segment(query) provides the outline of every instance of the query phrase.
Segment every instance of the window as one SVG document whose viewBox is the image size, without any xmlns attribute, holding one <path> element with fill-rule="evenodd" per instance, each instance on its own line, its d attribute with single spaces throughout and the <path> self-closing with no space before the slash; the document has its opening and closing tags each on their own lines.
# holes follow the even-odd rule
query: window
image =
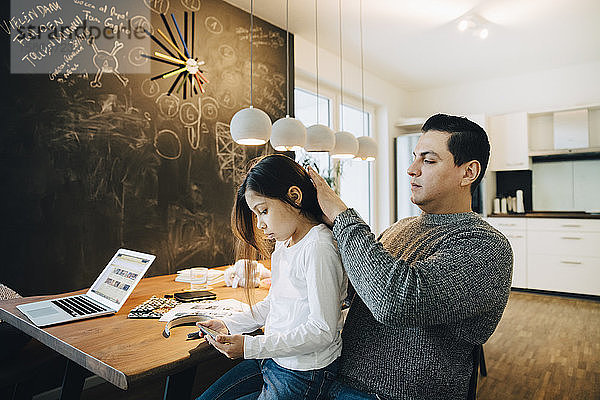
<svg viewBox="0 0 600 400">
<path fill-rule="evenodd" d="M 371 181 L 371 162 L 367 162 L 360 160 L 342 160 L 342 173 L 340 179 L 340 196 L 345 203 L 356 210 L 367 224 L 371 224 L 371 198 Z M 341 105 L 340 121 L 343 117 L 339 128 L 348 131 L 357 136 L 370 136 L 370 114 L 359 109 L 345 104 Z"/>
<path fill-rule="evenodd" d="M 413 152 L 421 133 L 411 133 L 395 138 L 396 170 L 396 220 L 412 216 L 420 215 L 421 211 L 415 204 L 410 201 L 411 194 L 410 187 L 410 176 L 406 173 L 414 158 Z"/>
<path fill-rule="evenodd" d="M 322 176 L 334 175 L 333 170 L 340 166 L 341 175 L 337 183 L 339 190 L 340 196 L 345 203 L 356 210 L 367 224 L 371 224 L 373 216 L 373 169 L 372 162 L 367 162 L 360 160 L 344 160 L 339 162 L 330 158 L 328 152 L 306 152 L 302 150 L 296 153 L 296 161 L 301 162 L 308 157 L 315 161 Z M 339 94 L 324 90 L 331 97 L 324 96 L 320 90 L 319 97 L 319 123 L 330 127 L 335 131 L 343 128 L 356 136 L 370 136 L 372 129 L 371 112 L 365 110 L 364 114 L 360 107 L 348 104 L 339 105 Z M 317 119 L 317 95 L 310 91 L 295 87 L 295 117 L 308 127 L 316 123 Z M 336 120 L 340 121 L 334 124 Z"/>
<path fill-rule="evenodd" d="M 316 111 L 317 98 L 316 94 L 299 88 L 295 88 L 294 93 L 295 117 L 307 127 L 311 126 L 317 123 L 317 109 Z M 331 161 L 327 152 L 308 152 L 301 150 L 296 153 L 296 161 L 301 162 L 309 157 L 315 161 L 318 171 L 322 175 L 327 176 L 331 166 Z M 319 111 L 318 113 L 319 123 L 332 128 L 331 107 L 332 100 L 319 94 Z"/>
</svg>

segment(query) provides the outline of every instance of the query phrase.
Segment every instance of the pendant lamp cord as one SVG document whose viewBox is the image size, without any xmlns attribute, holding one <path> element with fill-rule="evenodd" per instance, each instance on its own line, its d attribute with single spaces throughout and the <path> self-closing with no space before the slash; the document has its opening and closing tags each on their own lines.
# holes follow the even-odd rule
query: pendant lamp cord
<svg viewBox="0 0 600 400">
<path fill-rule="evenodd" d="M 338 11 L 339 33 L 340 57 L 340 101 L 341 123 L 341 130 L 344 131 L 344 111 L 343 88 L 343 56 L 342 33 L 342 11 L 341 0 L 338 0 Z"/>
<path fill-rule="evenodd" d="M 365 121 L 364 90 L 364 66 L 363 43 L 363 29 L 362 6 L 362 0 L 359 0 L 359 20 L 360 32 L 361 66 L 361 97 L 362 119 L 362 125 L 363 136 L 365 136 Z"/>
<path fill-rule="evenodd" d="M 286 0 L 286 71 L 287 75 L 286 76 L 286 91 L 287 97 L 286 95 L 287 100 L 286 107 L 286 115 L 288 116 L 290 115 L 289 102 L 290 104 L 289 79 L 289 56 L 290 58 L 289 49 L 289 0 Z"/>
<path fill-rule="evenodd" d="M 316 115 L 317 119 L 316 120 L 316 124 L 319 124 L 319 68 L 319 64 L 318 55 L 319 51 L 318 38 L 318 19 L 317 0 L 315 0 L 315 45 L 316 49 L 315 52 L 316 58 L 315 56 L 316 64 L 316 90 L 317 94 Z"/>
<path fill-rule="evenodd" d="M 250 33 L 250 71 L 251 75 L 250 84 L 250 93 L 251 107 L 253 107 L 253 10 L 254 0 L 251 0 L 251 4 Z"/>
</svg>

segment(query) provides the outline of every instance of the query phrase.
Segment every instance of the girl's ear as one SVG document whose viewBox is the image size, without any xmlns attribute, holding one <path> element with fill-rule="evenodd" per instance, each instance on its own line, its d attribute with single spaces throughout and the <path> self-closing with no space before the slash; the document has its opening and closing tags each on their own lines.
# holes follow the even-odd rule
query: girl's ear
<svg viewBox="0 0 600 400">
<path fill-rule="evenodd" d="M 288 195 L 291 200 L 292 200 L 299 208 L 302 202 L 302 192 L 300 188 L 296 186 L 291 186 L 288 190 Z"/>
</svg>

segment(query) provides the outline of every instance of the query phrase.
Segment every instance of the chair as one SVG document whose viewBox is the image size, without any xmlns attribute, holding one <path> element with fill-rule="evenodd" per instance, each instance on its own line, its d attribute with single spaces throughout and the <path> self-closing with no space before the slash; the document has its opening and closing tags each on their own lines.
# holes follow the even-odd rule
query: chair
<svg viewBox="0 0 600 400">
<path fill-rule="evenodd" d="M 473 362 L 473 366 L 471 375 L 469 383 L 469 387 L 468 391 L 467 400 L 475 400 L 476 398 L 478 371 L 483 377 L 487 377 L 487 371 L 483 349 L 483 345 L 475 346 L 472 352 Z"/>
</svg>

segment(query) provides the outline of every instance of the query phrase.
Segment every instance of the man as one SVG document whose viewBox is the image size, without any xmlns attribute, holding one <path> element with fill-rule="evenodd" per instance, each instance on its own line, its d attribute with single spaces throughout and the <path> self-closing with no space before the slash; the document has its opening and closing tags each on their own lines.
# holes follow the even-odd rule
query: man
<svg viewBox="0 0 600 400">
<path fill-rule="evenodd" d="M 354 209 L 348 208 L 319 175 L 311 169 L 310 174 L 316 186 L 320 205 L 328 219 L 333 222 L 333 232 L 338 244 L 344 266 L 355 292 L 343 331 L 343 347 L 339 374 L 329 393 L 330 399 L 466 399 L 473 362 L 472 353 L 475 347 L 485 342 L 496 328 L 508 300 L 512 270 L 512 250 L 506 238 L 479 217 L 471 208 L 472 192 L 483 177 L 489 158 L 489 144 L 486 133 L 481 127 L 465 118 L 440 114 L 428 118 L 422 129 L 423 133 L 414 150 L 414 160 L 407 171 L 411 178 L 411 201 L 423 211 L 421 215 L 400 220 L 383 232 L 378 241 Z"/>
</svg>

